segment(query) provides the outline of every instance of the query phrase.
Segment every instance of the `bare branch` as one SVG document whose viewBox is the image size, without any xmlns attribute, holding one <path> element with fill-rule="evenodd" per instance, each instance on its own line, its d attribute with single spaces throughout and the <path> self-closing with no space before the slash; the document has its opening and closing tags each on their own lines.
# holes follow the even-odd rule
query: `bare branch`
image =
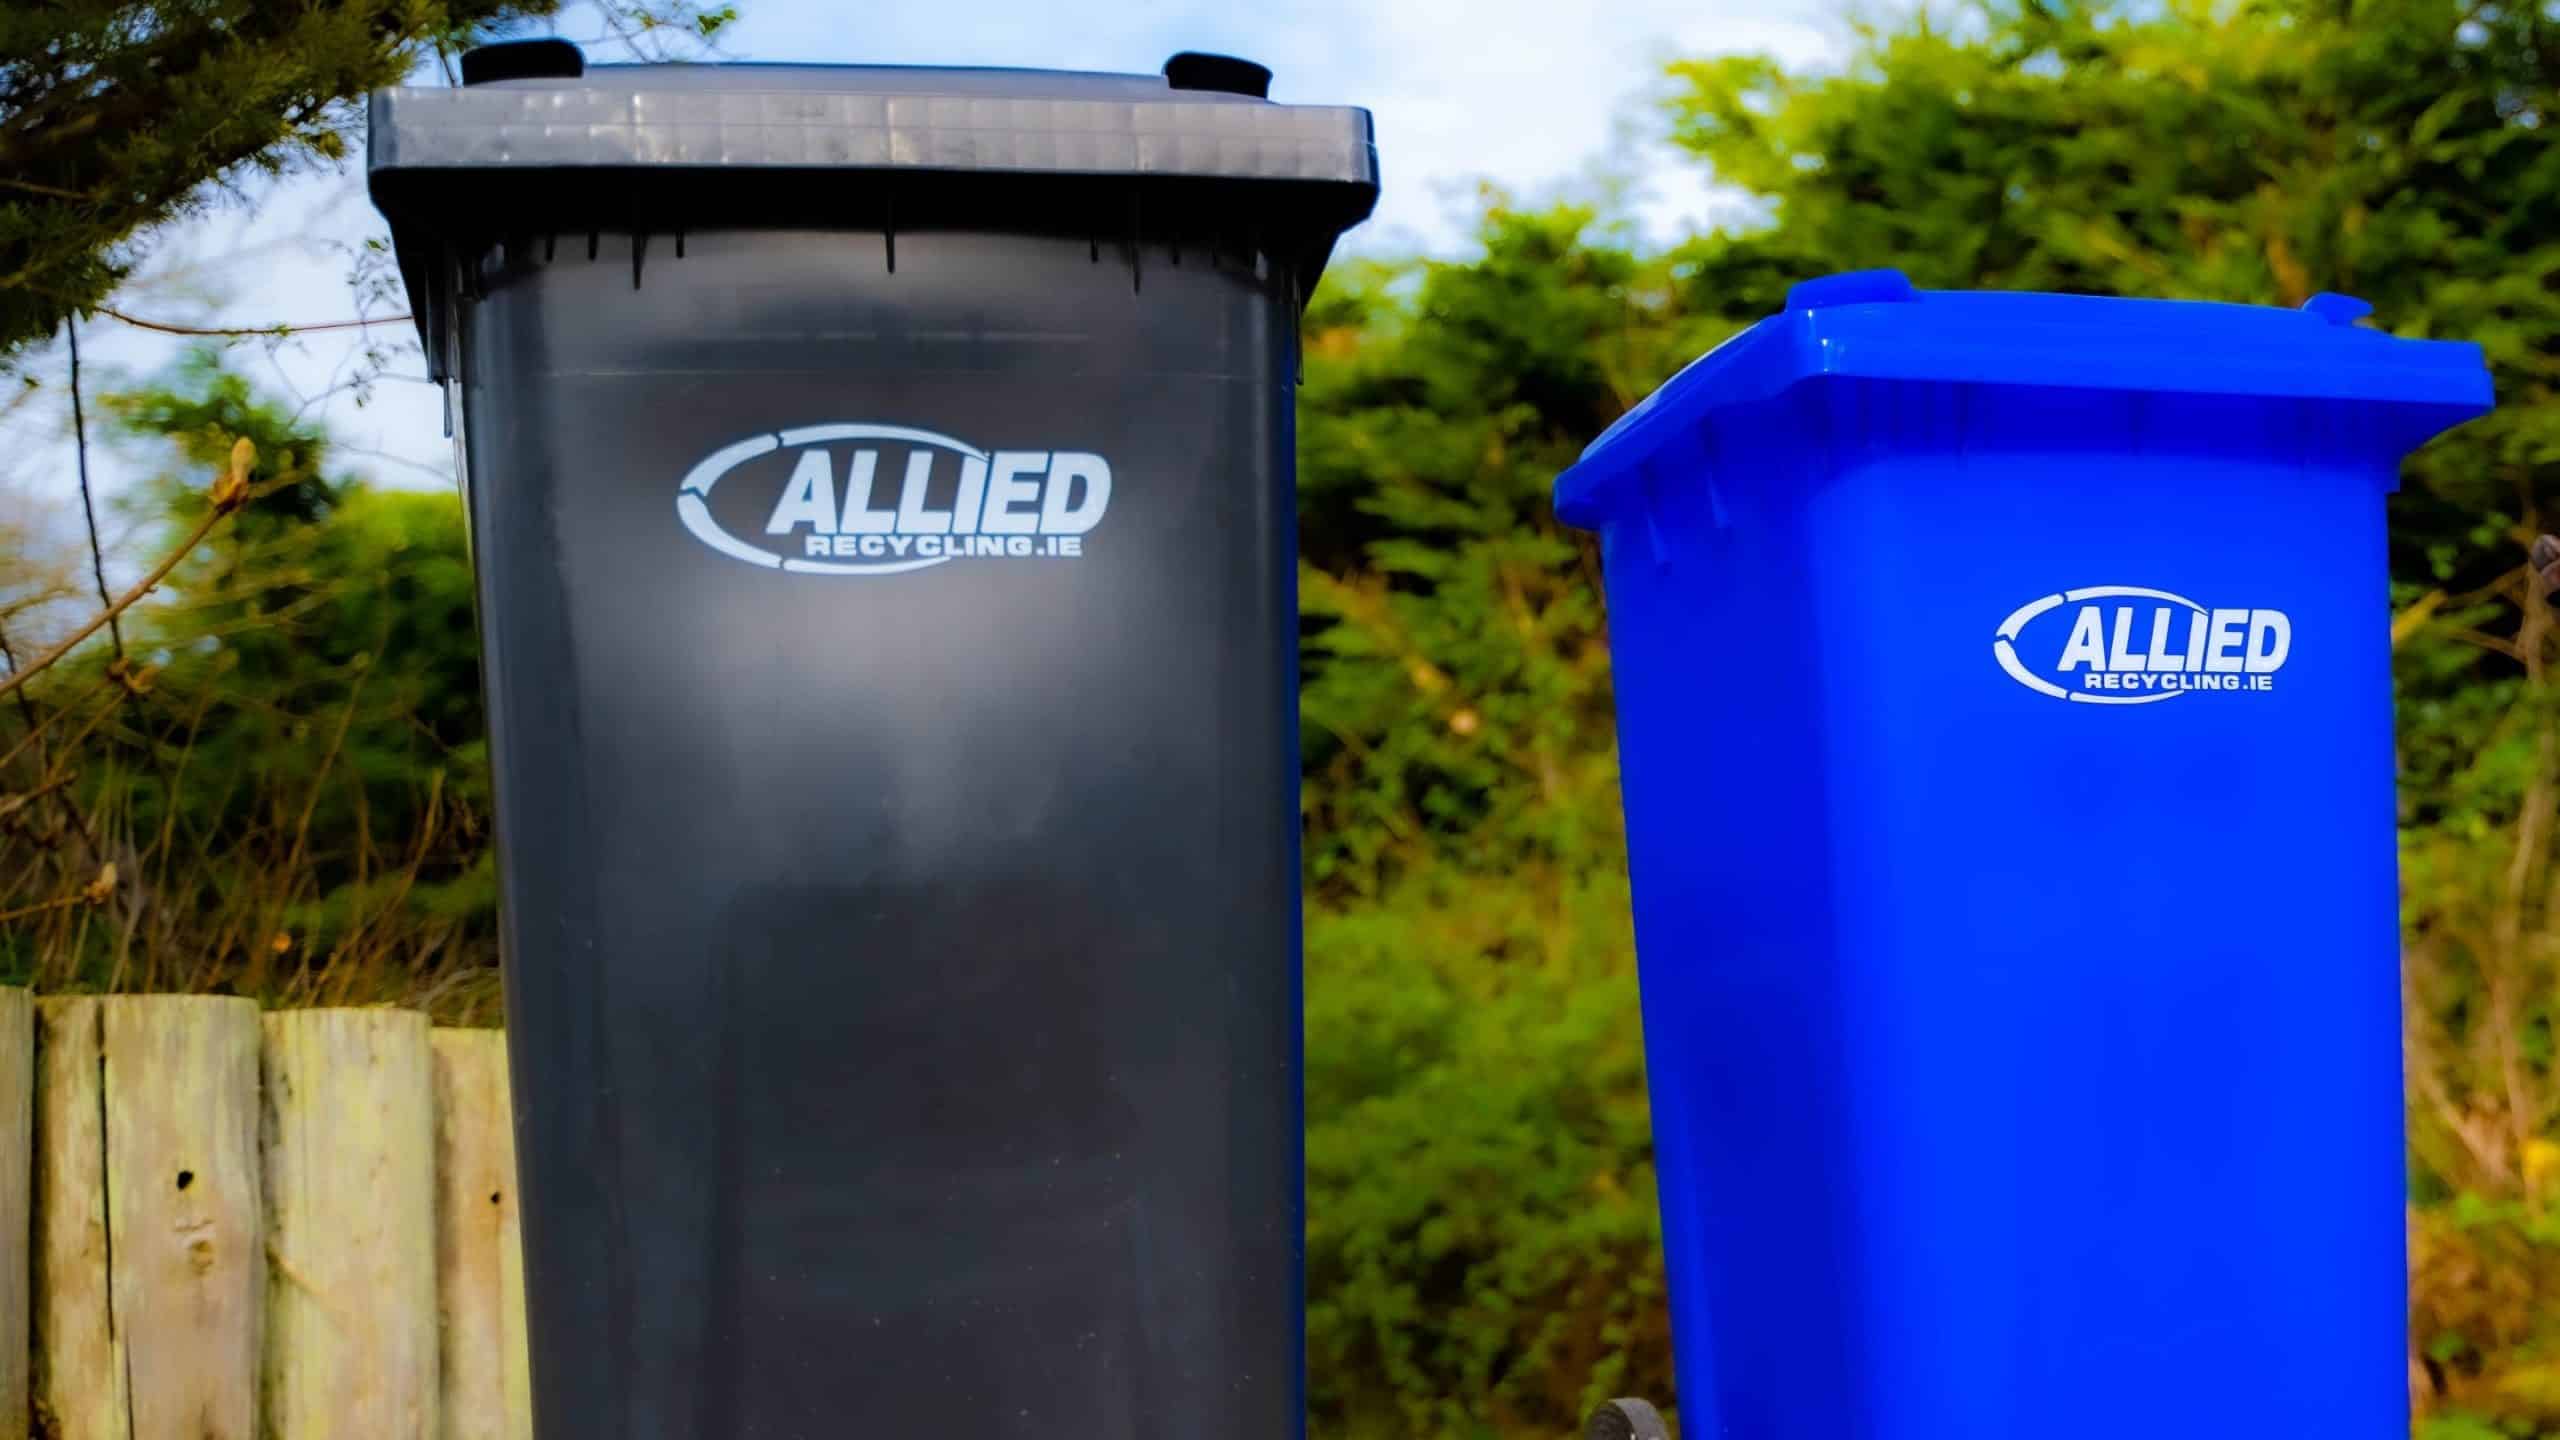
<svg viewBox="0 0 2560 1440">
<path fill-rule="evenodd" d="M 151 320 L 126 314 L 111 307 L 99 305 L 95 312 L 137 328 L 174 335 L 197 337 L 230 337 L 281 336 L 304 333 L 357 329 L 409 322 L 413 317 L 407 313 L 321 322 L 295 323 L 280 322 L 264 326 L 244 327 L 195 327 Z"/>
<path fill-rule="evenodd" d="M 2407 640 L 2419 632 L 2438 611 L 2442 609 L 2447 597 L 2441 589 L 2434 589 L 2393 616 L 2390 633 L 2391 646 L 2395 651 Z"/>
<path fill-rule="evenodd" d="M 93 617 L 57 645 L 0 681 L 0 695 L 12 694 L 35 675 L 59 661 L 79 644 L 147 595 L 228 516 L 245 503 L 245 494 L 238 492 L 219 497 L 202 522 L 157 566 L 98 615 Z"/>
<path fill-rule="evenodd" d="M 90 475 L 89 446 L 82 387 L 81 362 L 76 318 L 65 316 L 64 328 L 69 358 L 69 394 L 74 427 L 77 481 L 96 587 L 101 606 L 108 608 L 110 633 L 118 661 L 124 659 L 125 647 L 120 625 L 115 618 L 104 568 L 102 543 Z"/>
</svg>

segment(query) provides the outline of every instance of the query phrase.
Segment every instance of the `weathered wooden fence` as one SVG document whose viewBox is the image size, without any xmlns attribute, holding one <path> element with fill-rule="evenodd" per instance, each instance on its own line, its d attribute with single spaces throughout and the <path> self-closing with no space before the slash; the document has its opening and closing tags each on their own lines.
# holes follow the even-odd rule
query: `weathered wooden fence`
<svg viewBox="0 0 2560 1440">
<path fill-rule="evenodd" d="M 421 1014 L 386 1009 L 262 1012 L 251 1000 L 205 996 L 45 998 L 0 988 L 0 1354 L 0 1440 L 514 1440 L 530 1433 L 510 1114 L 503 1040 L 497 1032 L 431 1029 Z"/>
</svg>

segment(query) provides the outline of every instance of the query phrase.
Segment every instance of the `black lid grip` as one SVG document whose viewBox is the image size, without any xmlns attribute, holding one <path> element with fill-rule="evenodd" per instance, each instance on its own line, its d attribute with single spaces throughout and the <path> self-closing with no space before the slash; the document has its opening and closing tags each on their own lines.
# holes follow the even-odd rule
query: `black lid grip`
<svg viewBox="0 0 2560 1440">
<path fill-rule="evenodd" d="M 584 75 L 584 57 L 577 45 L 560 38 L 540 38 L 479 46 L 463 53 L 460 63 L 462 84 L 470 86 L 496 81 L 533 78 L 578 79 Z"/>
<path fill-rule="evenodd" d="M 1186 51 L 1174 55 L 1164 63 L 1163 73 L 1172 89 L 1236 94 L 1267 99 L 1273 74 L 1268 68 L 1250 60 L 1230 56 Z"/>
</svg>

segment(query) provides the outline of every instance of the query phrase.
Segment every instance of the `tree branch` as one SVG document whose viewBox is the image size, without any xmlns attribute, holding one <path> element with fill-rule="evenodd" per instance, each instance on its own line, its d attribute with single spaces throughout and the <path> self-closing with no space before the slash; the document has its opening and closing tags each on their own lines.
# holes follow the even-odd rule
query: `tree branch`
<svg viewBox="0 0 2560 1440">
<path fill-rule="evenodd" d="M 243 503 L 234 499 L 228 503 L 217 502 L 201 523 L 159 565 L 111 604 L 54 647 L 0 681 L 0 697 L 15 692 L 31 678 L 49 667 L 149 593 L 226 517 Z"/>
<path fill-rule="evenodd" d="M 409 322 L 413 317 L 407 313 L 322 322 L 300 323 L 279 323 L 262 326 L 228 327 L 196 327 L 156 321 L 133 316 L 104 305 L 97 305 L 94 311 L 134 327 L 166 334 L 195 337 L 227 337 L 278 336 L 300 333 L 343 330 Z"/>
<path fill-rule="evenodd" d="M 2407 640 L 2418 632 L 2442 608 L 2447 597 L 2441 589 L 2434 589 L 2393 616 L 2390 630 L 2391 648 L 2396 651 Z"/>
</svg>

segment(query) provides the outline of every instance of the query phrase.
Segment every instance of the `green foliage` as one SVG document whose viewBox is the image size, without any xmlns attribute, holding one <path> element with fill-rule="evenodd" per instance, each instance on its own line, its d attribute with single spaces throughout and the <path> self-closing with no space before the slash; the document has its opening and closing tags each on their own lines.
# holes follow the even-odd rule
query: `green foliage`
<svg viewBox="0 0 2560 1440">
<path fill-rule="evenodd" d="M 124 872 L 108 925 L 74 915 L 24 937 L 12 967 L 51 984 L 210 989 L 306 999 L 445 998 L 447 1013 L 468 1013 L 493 1001 L 494 883 L 486 852 L 489 805 L 468 558 L 453 496 L 379 491 L 329 475 L 325 440 L 207 356 L 197 356 L 155 387 L 110 399 L 108 413 L 129 435 L 162 441 L 178 463 L 137 501 L 163 518 L 163 550 L 197 526 L 207 503 L 202 482 L 244 437 L 258 453 L 257 497 L 186 558 L 154 603 L 125 627 L 125 645 L 147 678 L 129 689 L 109 682 L 104 651 L 41 683 L 38 703 L 71 711 L 89 736 L 76 791 L 81 825 Z M 43 847 L 60 863 L 84 849 L 75 833 Z"/>
<path fill-rule="evenodd" d="M 1583 444 L 1707 336 L 1680 311 L 1666 268 L 1612 242 L 1587 212 L 1524 213 L 1497 207 L 1484 220 L 1482 258 L 1467 263 L 1374 267 L 1339 274 L 1310 310 L 1301 423 L 1303 688 L 1308 874 L 1309 1348 L 1317 1427 L 1347 1437 L 1561 1432 L 1610 1384 L 1663 1392 L 1668 1374 L 1602 619 L 1592 554 L 1549 513 L 1547 487 Z"/>
<path fill-rule="evenodd" d="M 1309 1345 L 1318 1430 L 1347 1440 L 1428 1435 L 1557 1433 L 1607 1393 L 1668 1390 L 1668 1352 L 1639 1039 L 1627 1001 L 1626 887 L 1606 865 L 1561 894 L 1502 893 L 1480 876 L 1401 885 L 1392 899 L 1317 916 L 1308 932 Z"/>
<path fill-rule="evenodd" d="M 2480 1417 L 2466 1413 L 2455 1413 L 2428 1418 L 2416 1427 L 2416 1440 L 2518 1440 L 2517 1432 L 2497 1426 Z"/>
<path fill-rule="evenodd" d="M 1615 788 L 1601 615 L 1585 550 L 1548 513 L 1547 486 L 1586 440 L 1641 394 L 1690 340 L 1659 273 L 1622 249 L 1587 244 L 1588 214 L 1523 215 L 1497 210 L 1487 220 L 1481 261 L 1369 272 L 1327 289 L 1311 311 L 1301 441 L 1306 766 L 1310 875 L 1325 893 L 1372 894 L 1415 861 L 1443 858 L 1497 875 L 1611 862 L 1616 852 Z"/>
</svg>

